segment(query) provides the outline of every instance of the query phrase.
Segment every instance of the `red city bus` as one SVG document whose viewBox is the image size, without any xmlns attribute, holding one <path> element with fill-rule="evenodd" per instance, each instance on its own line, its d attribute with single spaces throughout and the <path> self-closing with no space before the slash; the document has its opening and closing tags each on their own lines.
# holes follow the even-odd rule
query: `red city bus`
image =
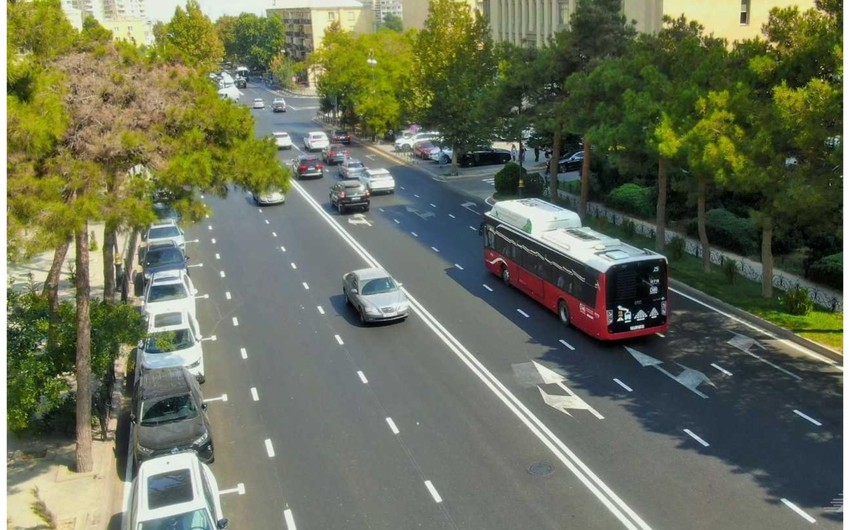
<svg viewBox="0 0 850 530">
<path fill-rule="evenodd" d="M 538 199 L 521 199 L 498 202 L 484 217 L 481 228 L 484 244 L 484 265 L 493 273 L 556 313 L 564 324 L 571 325 L 600 340 L 617 340 L 663 332 L 669 328 L 667 260 L 664 256 L 651 251 L 634 247 L 581 225 L 579 217 L 573 212 Z"/>
</svg>

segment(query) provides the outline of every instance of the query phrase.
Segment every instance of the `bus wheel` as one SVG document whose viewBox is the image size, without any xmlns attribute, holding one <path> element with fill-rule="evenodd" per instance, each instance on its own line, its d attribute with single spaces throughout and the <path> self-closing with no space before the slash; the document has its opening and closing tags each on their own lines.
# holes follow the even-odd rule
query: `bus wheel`
<svg viewBox="0 0 850 530">
<path fill-rule="evenodd" d="M 505 266 L 502 266 L 502 279 L 505 285 L 509 286 L 511 285 L 511 281 L 509 269 Z"/>
<path fill-rule="evenodd" d="M 558 314 L 561 321 L 565 326 L 570 326 L 570 316 L 568 306 L 564 300 L 560 300 L 558 306 Z"/>
</svg>

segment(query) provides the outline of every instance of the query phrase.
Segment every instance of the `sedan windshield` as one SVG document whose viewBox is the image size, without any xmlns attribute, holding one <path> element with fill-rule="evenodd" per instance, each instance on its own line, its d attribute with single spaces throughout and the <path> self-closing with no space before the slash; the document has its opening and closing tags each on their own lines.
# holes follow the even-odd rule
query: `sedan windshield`
<svg viewBox="0 0 850 530">
<path fill-rule="evenodd" d="M 175 226 L 166 226 L 162 227 L 150 228 L 148 235 L 149 239 L 161 239 L 166 238 L 175 237 L 180 235 L 179 229 Z"/>
<path fill-rule="evenodd" d="M 182 394 L 184 395 L 173 396 L 155 401 L 146 401 L 142 403 L 141 426 L 151 426 L 190 419 L 197 417 L 198 413 L 190 394 Z"/>
<path fill-rule="evenodd" d="M 188 297 L 188 293 L 185 287 L 182 283 L 174 283 L 176 284 L 156 285 L 152 286 L 149 292 L 148 298 L 148 302 L 160 302 L 178 300 L 183 299 Z"/>
<path fill-rule="evenodd" d="M 138 530 L 165 530 L 180 529 L 203 530 L 214 530 L 209 513 L 206 509 L 199 509 L 195 511 L 166 517 L 140 523 Z"/>
<path fill-rule="evenodd" d="M 194 345 L 194 340 L 189 329 L 179 329 L 179 330 L 156 332 L 149 335 L 145 343 L 145 353 L 150 354 L 154 354 L 167 353 L 188 348 Z"/>
<path fill-rule="evenodd" d="M 151 250 L 146 253 L 145 262 L 145 266 L 154 266 L 178 263 L 183 262 L 183 256 L 180 250 L 174 247 L 157 250 Z"/>
<path fill-rule="evenodd" d="M 372 295 L 390 292 L 396 290 L 396 284 L 390 277 L 386 277 L 384 278 L 380 278 L 369 280 L 362 286 L 361 294 L 366 295 Z"/>
</svg>

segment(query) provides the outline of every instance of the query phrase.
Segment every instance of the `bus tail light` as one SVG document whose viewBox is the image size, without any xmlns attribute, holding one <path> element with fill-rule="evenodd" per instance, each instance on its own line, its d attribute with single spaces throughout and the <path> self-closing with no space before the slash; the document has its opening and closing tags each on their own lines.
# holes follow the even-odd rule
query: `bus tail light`
<svg viewBox="0 0 850 530">
<path fill-rule="evenodd" d="M 668 310 L 668 303 L 670 303 L 666 300 L 662 302 L 661 309 L 661 313 L 663 316 L 667 316 Z"/>
</svg>

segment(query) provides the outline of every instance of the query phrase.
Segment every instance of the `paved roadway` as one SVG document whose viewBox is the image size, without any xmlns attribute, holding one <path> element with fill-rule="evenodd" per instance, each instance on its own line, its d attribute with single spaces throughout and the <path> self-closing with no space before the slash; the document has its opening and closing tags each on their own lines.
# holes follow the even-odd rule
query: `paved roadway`
<svg viewBox="0 0 850 530">
<path fill-rule="evenodd" d="M 843 519 L 834 509 L 842 494 L 842 371 L 837 367 L 677 292 L 671 294 L 674 313 L 670 333 L 624 344 L 602 344 L 559 324 L 556 317 L 483 270 L 477 227 L 485 205 L 422 172 L 352 146 L 369 167 L 388 167 L 397 180 L 397 194 L 372 198 L 372 210 L 363 216 L 335 214 L 326 202 L 335 167 L 319 180 L 293 182 L 286 205 L 257 208 L 242 190 L 232 190 L 227 199 L 205 197 L 214 212 L 208 220 L 187 229 L 187 238 L 200 240 L 191 250 L 194 283 L 211 299 L 198 301 L 203 334 L 218 338 L 205 344 L 207 377 L 203 390 L 209 402 L 217 453 L 213 469 L 223 490 L 245 488 L 223 496 L 224 510 L 234 526 L 252 528 L 370 528 L 793 529 L 815 524 L 840 529 Z M 406 322 L 362 328 L 340 295 L 342 273 L 377 262 L 393 273 L 414 299 L 415 312 Z M 253 111 L 259 135 L 288 130 L 298 147 L 305 132 L 315 129 L 316 100 L 288 98 L 289 112 Z M 263 89 L 248 88 L 242 100 L 273 96 Z"/>
</svg>

